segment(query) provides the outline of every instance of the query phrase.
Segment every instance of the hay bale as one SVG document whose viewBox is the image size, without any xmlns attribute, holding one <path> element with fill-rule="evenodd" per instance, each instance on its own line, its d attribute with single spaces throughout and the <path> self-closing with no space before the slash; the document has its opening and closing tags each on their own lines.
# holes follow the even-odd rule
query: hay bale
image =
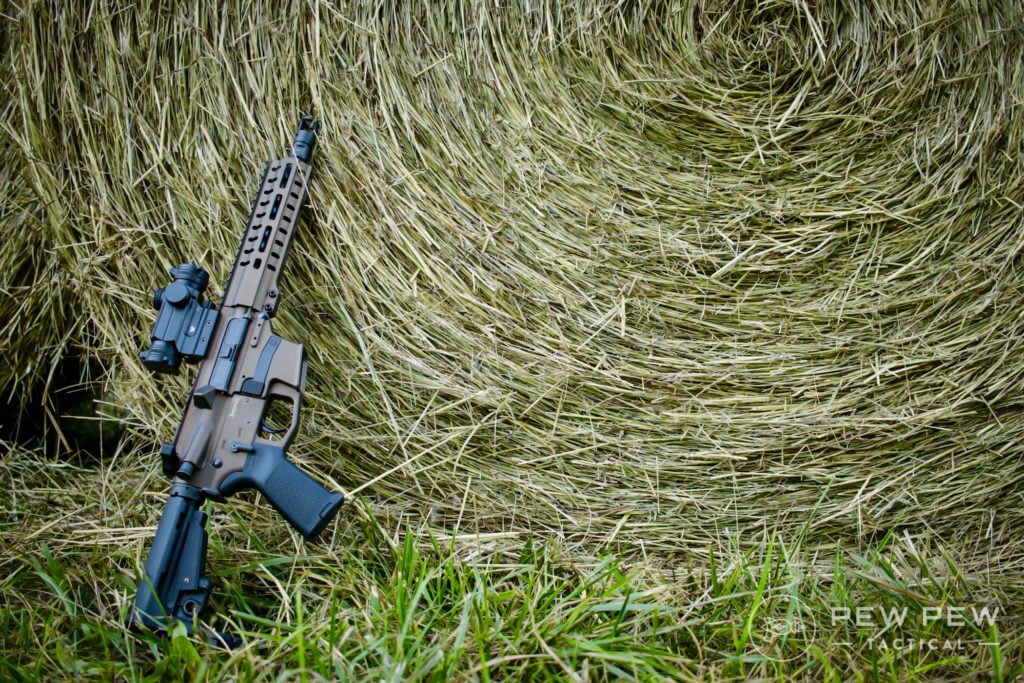
<svg viewBox="0 0 1024 683">
<path fill-rule="evenodd" d="M 186 384 L 148 377 L 134 358 L 149 325 L 148 293 L 178 261 L 194 259 L 212 271 L 215 291 L 226 277 L 262 160 L 281 151 L 300 112 L 314 110 L 324 125 L 307 225 L 291 255 L 278 331 L 307 345 L 312 362 L 304 426 L 293 453 L 306 467 L 364 497 L 388 524 L 411 520 L 444 535 L 493 534 L 498 547 L 515 547 L 530 533 L 559 541 L 572 557 L 591 557 L 607 548 L 663 566 L 703 561 L 709 547 L 754 547 L 776 532 L 814 547 L 866 543 L 893 530 L 948 549 L 968 563 L 1020 555 L 1024 358 L 1022 277 L 1022 23 L 1017 3 L 913 5 L 878 0 L 853 7 L 796 2 L 654 4 L 643 8 L 581 1 L 554 13 L 476 3 L 394 8 L 285 3 L 272 12 L 230 3 L 214 14 L 197 5 L 147 12 L 31 5 L 17 12 L 7 32 L 3 182 L 10 201 L 0 218 L 7 290 L 2 313 L 18 321 L 4 340 L 18 367 L 42 368 L 69 330 L 109 371 L 109 390 L 147 443 L 169 437 Z M 126 481 L 118 497 L 165 487 L 149 447 L 124 452 L 117 467 L 153 473 Z M 0 384 L 16 391 L 21 375 L 5 369 Z"/>
</svg>

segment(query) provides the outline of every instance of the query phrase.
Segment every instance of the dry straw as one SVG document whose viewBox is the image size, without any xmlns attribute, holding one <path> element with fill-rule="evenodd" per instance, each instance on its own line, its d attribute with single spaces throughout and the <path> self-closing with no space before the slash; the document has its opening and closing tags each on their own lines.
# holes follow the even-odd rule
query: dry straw
<svg viewBox="0 0 1024 683">
<path fill-rule="evenodd" d="M 531 533 L 558 542 L 572 557 L 590 558 L 610 548 L 662 568 L 703 561 L 709 547 L 757 545 L 775 532 L 813 548 L 857 547 L 890 532 L 950 551 L 970 567 L 1020 573 L 1024 352 L 1022 116 L 1024 31 L 1017 3 L 874 2 L 865 3 L 763 2 L 628 3 L 578 2 L 552 13 L 542 4 L 500 10 L 491 3 L 352 3 L 230 4 L 217 13 L 195 3 L 147 13 L 97 2 L 85 9 L 35 4 L 15 13 L 4 54 L 0 298 L 5 356 L 0 382 L 13 392 L 46 378 L 54 354 L 83 347 L 105 367 L 106 400 L 119 405 L 142 446 L 123 449 L 100 474 L 116 502 L 101 523 L 114 530 L 153 522 L 164 490 L 152 444 L 170 436 L 186 384 L 148 377 L 135 359 L 151 318 L 148 293 L 179 260 L 197 260 L 223 284 L 263 159 L 280 152 L 301 112 L 313 110 L 324 122 L 308 222 L 290 259 L 278 332 L 308 345 L 312 374 L 295 458 L 327 481 L 358 494 L 391 529 L 407 525 L 458 538 L 469 554 L 513 550 Z M 266 533 L 284 533 L 270 509 L 239 505 Z"/>
</svg>

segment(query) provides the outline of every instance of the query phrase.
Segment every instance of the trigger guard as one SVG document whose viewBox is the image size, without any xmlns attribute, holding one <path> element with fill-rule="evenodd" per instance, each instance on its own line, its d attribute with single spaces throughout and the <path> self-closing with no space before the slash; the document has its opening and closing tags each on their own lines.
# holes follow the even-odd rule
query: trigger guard
<svg viewBox="0 0 1024 683">
<path fill-rule="evenodd" d="M 297 433 L 300 420 L 302 394 L 297 388 L 286 382 L 275 379 L 271 381 L 266 393 L 266 404 L 260 419 L 260 431 L 253 442 L 261 442 L 268 446 L 280 446 L 287 447 Z M 282 427 L 267 427 L 265 420 L 272 404 L 276 400 L 283 401 L 289 403 L 291 408 L 288 426 Z M 263 438 L 263 434 L 278 437 L 273 439 Z"/>
<path fill-rule="evenodd" d="M 282 433 L 287 431 L 288 427 L 280 427 L 276 428 L 268 426 L 265 421 L 261 421 L 260 428 L 261 431 L 272 435 Z"/>
</svg>

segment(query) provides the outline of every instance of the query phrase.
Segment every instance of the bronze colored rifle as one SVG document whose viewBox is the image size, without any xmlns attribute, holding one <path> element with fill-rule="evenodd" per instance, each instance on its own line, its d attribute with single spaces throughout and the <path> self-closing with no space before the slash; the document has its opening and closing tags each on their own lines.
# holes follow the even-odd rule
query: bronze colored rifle
<svg viewBox="0 0 1024 683">
<path fill-rule="evenodd" d="M 295 529 L 311 540 L 333 519 L 344 497 L 330 492 L 288 460 L 285 453 L 297 430 L 307 367 L 303 345 L 281 339 L 272 330 L 271 319 L 279 303 L 278 283 L 307 196 L 311 159 L 320 125 L 311 117 L 302 118 L 290 156 L 267 163 L 220 307 L 202 298 L 210 277 L 201 267 L 184 263 L 171 271 L 173 282 L 155 293 L 153 303 L 158 312 L 149 347 L 139 358 L 154 373 L 177 373 L 182 361 L 199 366 L 174 439 L 161 447 L 163 472 L 174 479 L 128 622 L 131 627 L 166 631 L 174 621 L 181 621 L 191 634 L 200 627 L 198 621 L 208 602 L 212 585 L 204 573 L 207 542 L 205 500 L 220 501 L 244 488 L 257 488 Z M 290 425 L 276 429 L 267 423 L 274 405 L 290 407 Z M 236 637 L 203 628 L 213 639 L 229 647 L 240 643 Z"/>
</svg>

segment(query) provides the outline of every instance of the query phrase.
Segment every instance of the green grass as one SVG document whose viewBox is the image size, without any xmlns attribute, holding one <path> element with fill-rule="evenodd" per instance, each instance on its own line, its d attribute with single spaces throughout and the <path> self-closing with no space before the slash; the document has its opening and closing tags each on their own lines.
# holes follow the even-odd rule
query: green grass
<svg viewBox="0 0 1024 683">
<path fill-rule="evenodd" d="M 514 554 L 481 538 L 437 538 L 427 528 L 384 527 L 364 501 L 348 509 L 332 543 L 313 543 L 299 549 L 283 530 L 248 543 L 212 535 L 209 567 L 217 587 L 212 626 L 245 636 L 246 647 L 229 653 L 178 630 L 168 637 L 128 634 L 120 623 L 135 588 L 137 545 L 86 533 L 88 526 L 43 529 L 18 549 L 9 544 L 13 531 L 3 532 L 9 554 L 2 562 L 2 671 L 9 680 L 115 679 L 120 680 L 619 680 L 776 679 L 850 680 L 969 679 L 976 674 L 1007 681 L 1023 673 L 1021 628 L 1010 613 L 1020 598 L 984 585 L 931 548 L 916 547 L 894 533 L 861 550 L 809 551 L 798 543 L 773 534 L 760 550 L 726 549 L 703 566 L 690 565 L 656 581 L 646 566 L 606 552 L 582 564 L 540 538 L 527 539 Z M 62 477 L 101 478 L 111 475 L 64 467 Z M 973 618 L 982 608 L 998 610 L 991 625 Z M 858 624 L 858 607 L 871 615 Z M 8 491 L 2 508 L 12 512 Z M 882 628 L 902 613 L 901 623 Z M 55 504 L 72 510 L 74 500 Z M 8 511 L 7 530 L 17 522 Z"/>
<path fill-rule="evenodd" d="M 0 444 L 0 678 L 61 679 L 612 679 L 1013 680 L 1024 661 L 1024 316 L 1024 13 L 1019 2 L 753 0 L 387 3 L 283 2 L 148 6 L 9 2 L 0 18 Z M 282 152 L 303 112 L 322 120 L 308 215 L 290 254 L 275 331 L 306 346 L 311 363 L 301 429 L 289 455 L 350 502 L 320 543 L 302 544 L 268 505 L 246 494 L 212 508 L 210 562 L 216 593 L 215 624 L 250 636 L 242 652 L 216 652 L 199 640 L 131 636 L 121 629 L 167 491 L 154 445 L 171 437 L 189 378 L 151 378 L 136 359 L 152 319 L 151 292 L 180 261 L 196 261 L 212 273 L 211 298 L 219 298 L 263 161 Z M 960 623 L 983 606 L 1000 610 L 993 625 Z M 901 626 L 876 623 L 907 610 Z"/>
</svg>

